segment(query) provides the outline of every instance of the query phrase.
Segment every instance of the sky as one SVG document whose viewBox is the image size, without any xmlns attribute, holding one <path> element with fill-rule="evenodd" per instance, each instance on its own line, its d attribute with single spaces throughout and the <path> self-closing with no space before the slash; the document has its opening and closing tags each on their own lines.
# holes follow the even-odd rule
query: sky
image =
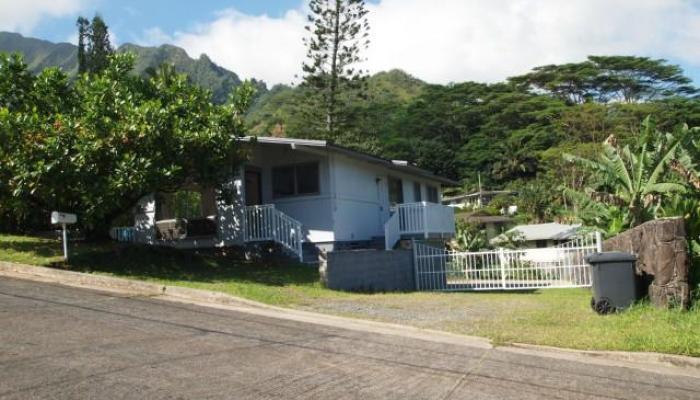
<svg viewBox="0 0 700 400">
<path fill-rule="evenodd" d="M 364 53 L 367 60 L 362 67 L 371 72 L 399 68 L 430 83 L 445 83 L 466 81 L 497 82 L 512 76 L 522 74 L 539 65 L 581 61 L 588 55 L 635 55 L 666 59 L 681 66 L 700 87 L 700 0 L 368 0 L 371 45 Z M 270 84 L 292 84 L 297 83 L 305 53 L 302 40 L 305 35 L 306 1 L 299 0 L 0 0 L 0 31 L 12 31 L 52 41 L 76 42 L 75 21 L 79 15 L 90 17 L 98 12 L 107 21 L 114 43 L 121 44 L 129 42 L 144 45 L 172 44 L 183 47 L 194 59 L 204 52 L 215 62 L 245 78 L 259 78 Z"/>
</svg>

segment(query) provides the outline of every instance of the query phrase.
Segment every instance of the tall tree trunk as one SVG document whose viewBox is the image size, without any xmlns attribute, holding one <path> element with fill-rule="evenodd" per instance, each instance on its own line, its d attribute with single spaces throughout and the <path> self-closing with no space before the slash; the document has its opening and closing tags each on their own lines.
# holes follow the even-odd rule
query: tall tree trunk
<svg viewBox="0 0 700 400">
<path fill-rule="evenodd" d="M 335 0 L 334 19 L 334 29 L 332 53 L 331 66 L 327 110 L 327 133 L 329 137 L 335 139 L 335 126 L 336 98 L 338 86 L 338 79 L 337 62 L 340 39 L 339 27 L 340 23 L 340 12 L 341 0 Z"/>
</svg>

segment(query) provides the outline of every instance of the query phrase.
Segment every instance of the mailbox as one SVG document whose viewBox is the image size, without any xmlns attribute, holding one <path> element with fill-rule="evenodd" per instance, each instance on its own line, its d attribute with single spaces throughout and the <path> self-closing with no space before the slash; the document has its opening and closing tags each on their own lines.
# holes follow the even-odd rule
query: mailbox
<svg viewBox="0 0 700 400">
<path fill-rule="evenodd" d="M 51 223 L 54 225 L 61 225 L 66 224 L 64 225 L 75 224 L 77 221 L 77 216 L 74 214 L 64 213 L 55 211 L 51 213 Z"/>
<path fill-rule="evenodd" d="M 74 224 L 77 222 L 77 215 L 73 214 L 54 211 L 51 214 L 51 224 L 56 225 L 62 225 L 62 237 L 64 256 L 65 260 L 68 260 L 68 254 L 67 225 Z"/>
</svg>

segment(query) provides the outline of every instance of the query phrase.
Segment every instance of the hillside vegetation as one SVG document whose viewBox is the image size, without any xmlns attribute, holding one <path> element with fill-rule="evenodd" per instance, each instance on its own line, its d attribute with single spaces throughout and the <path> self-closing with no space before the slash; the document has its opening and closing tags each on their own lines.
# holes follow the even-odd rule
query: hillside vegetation
<svg viewBox="0 0 700 400">
<path fill-rule="evenodd" d="M 483 187 L 512 189 L 528 196 L 519 196 L 519 206 L 529 221 L 562 220 L 579 220 L 578 210 L 564 194 L 564 189 L 581 190 L 591 186 L 590 171 L 562 158 L 565 153 L 575 157 L 592 158 L 601 153 L 603 141 L 611 137 L 620 146 L 635 143 L 642 128 L 642 122 L 648 115 L 659 133 L 676 131 L 685 124 L 700 126 L 700 103 L 697 90 L 679 67 L 663 60 L 629 56 L 592 56 L 579 62 L 559 65 L 545 65 L 498 83 L 463 82 L 444 85 L 426 83 L 402 70 L 380 72 L 368 77 L 363 95 L 342 100 L 351 123 L 338 139 L 340 144 L 392 159 L 405 159 L 439 174 L 462 182 L 461 190 L 474 190 L 480 177 Z M 309 102 L 310 87 L 277 85 L 267 91 L 263 82 L 254 82 L 258 93 L 245 118 L 249 134 L 323 139 L 310 121 L 323 120 L 323 111 Z M 221 103 L 241 81 L 235 73 L 216 65 L 205 54 L 194 60 L 181 49 L 167 44 L 156 48 L 125 44 L 118 49 L 136 54 L 134 73 L 142 75 L 164 63 L 174 65 L 175 71 L 187 74 L 191 82 L 211 91 L 213 102 Z M 21 51 L 30 70 L 35 74 L 50 65 L 59 66 L 70 75 L 76 71 L 75 45 L 55 44 L 10 33 L 0 33 L 0 51 Z"/>
</svg>

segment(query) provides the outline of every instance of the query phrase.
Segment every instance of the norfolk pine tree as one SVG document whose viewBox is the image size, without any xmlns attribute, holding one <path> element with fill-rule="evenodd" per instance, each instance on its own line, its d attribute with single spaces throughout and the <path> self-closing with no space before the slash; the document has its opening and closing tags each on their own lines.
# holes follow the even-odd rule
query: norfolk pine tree
<svg viewBox="0 0 700 400">
<path fill-rule="evenodd" d="M 76 23 L 78 30 L 78 67 L 79 73 L 98 73 L 104 70 L 109 64 L 109 56 L 115 52 L 110 43 L 108 28 L 103 19 L 97 14 L 90 23 L 85 17 L 79 17 Z"/>
<path fill-rule="evenodd" d="M 357 64 L 363 61 L 360 50 L 366 49 L 369 43 L 368 37 L 369 25 L 367 18 L 367 11 L 363 0 L 311 0 L 309 4 L 310 12 L 306 29 L 311 35 L 303 40 L 307 48 L 307 62 L 303 63 L 303 86 L 307 88 L 308 98 L 312 104 L 319 104 L 323 111 L 323 121 L 318 121 L 322 132 L 319 136 L 337 140 L 341 131 L 349 122 L 345 112 L 348 100 L 354 96 L 362 95 L 367 75 L 365 71 L 357 68 Z"/>
</svg>

